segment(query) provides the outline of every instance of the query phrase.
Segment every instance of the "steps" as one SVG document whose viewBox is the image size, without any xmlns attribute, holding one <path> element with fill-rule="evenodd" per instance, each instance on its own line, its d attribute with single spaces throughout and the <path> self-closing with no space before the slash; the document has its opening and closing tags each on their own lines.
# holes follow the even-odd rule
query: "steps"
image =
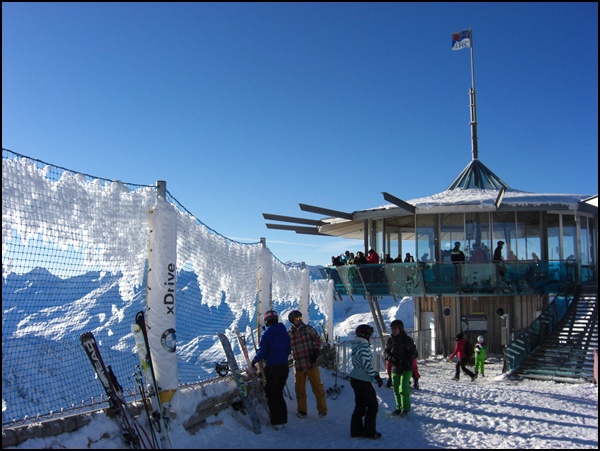
<svg viewBox="0 0 600 451">
<path fill-rule="evenodd" d="M 524 350 L 528 347 L 532 350 L 519 366 L 512 373 L 524 378 L 553 380 L 565 382 L 584 382 L 593 380 L 594 349 L 598 347 L 598 289 L 596 284 L 578 287 L 574 298 L 565 315 L 550 335 L 537 346 L 535 341 L 543 336 L 536 337 L 530 332 L 527 342 L 514 343 L 516 349 Z"/>
</svg>

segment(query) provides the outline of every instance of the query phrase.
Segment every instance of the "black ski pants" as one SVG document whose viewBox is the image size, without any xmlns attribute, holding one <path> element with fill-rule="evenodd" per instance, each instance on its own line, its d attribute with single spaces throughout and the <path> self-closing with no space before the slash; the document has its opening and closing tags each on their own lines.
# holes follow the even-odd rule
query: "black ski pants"
<svg viewBox="0 0 600 451">
<path fill-rule="evenodd" d="M 350 382 L 355 394 L 355 407 L 351 419 L 350 433 L 352 437 L 373 437 L 377 433 L 376 426 L 376 419 L 378 411 L 378 404 L 376 392 L 371 382 L 362 381 L 351 377 Z"/>
<path fill-rule="evenodd" d="M 265 392 L 269 409 L 271 425 L 279 425 L 287 423 L 287 405 L 284 396 L 284 390 L 289 374 L 289 367 L 287 363 L 278 365 L 266 366 L 264 370 L 266 379 L 265 388 Z"/>
<path fill-rule="evenodd" d="M 461 370 L 471 378 L 475 377 L 474 376 L 474 373 L 467 368 L 466 365 L 467 360 L 468 359 L 464 358 L 465 359 L 459 358 L 456 363 L 455 372 L 455 378 L 459 380 L 460 374 L 460 370 Z"/>
</svg>

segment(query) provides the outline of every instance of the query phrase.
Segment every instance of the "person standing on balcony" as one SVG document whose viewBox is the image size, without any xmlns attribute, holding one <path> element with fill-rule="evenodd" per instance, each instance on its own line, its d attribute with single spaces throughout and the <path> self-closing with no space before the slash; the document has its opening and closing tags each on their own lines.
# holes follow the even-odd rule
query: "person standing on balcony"
<svg viewBox="0 0 600 451">
<path fill-rule="evenodd" d="M 462 244 L 458 241 L 454 243 L 454 247 L 451 252 L 451 262 L 454 264 L 455 272 L 454 280 L 456 291 L 460 292 L 462 284 L 462 269 L 460 265 L 465 263 L 466 259 L 464 252 L 460 248 Z"/>
<path fill-rule="evenodd" d="M 451 252 L 451 261 L 454 263 L 464 263 L 466 259 L 465 256 L 464 252 L 460 249 L 461 245 L 462 244 L 458 241 L 454 243 L 454 247 Z"/>
<path fill-rule="evenodd" d="M 380 259 L 379 256 L 376 251 L 372 248 L 371 248 L 368 253 L 367 257 L 366 258 L 368 264 L 378 264 L 380 263 Z"/>
<path fill-rule="evenodd" d="M 470 262 L 477 263 L 482 263 L 487 261 L 487 257 L 485 253 L 482 249 L 480 244 L 478 243 L 474 243 L 473 248 L 473 250 L 470 257 Z"/>
<path fill-rule="evenodd" d="M 499 262 L 503 263 L 504 259 L 502 255 L 502 250 L 504 245 L 504 241 L 497 241 L 497 246 L 494 252 L 493 259 L 494 262 Z"/>
<path fill-rule="evenodd" d="M 502 250 L 504 245 L 504 241 L 498 241 L 497 246 L 494 252 L 493 258 L 493 262 L 497 264 L 498 272 L 499 276 L 502 278 L 504 283 L 506 283 L 506 268 L 504 263 L 504 259 L 502 255 Z"/>
<path fill-rule="evenodd" d="M 357 265 L 369 264 L 367 259 L 362 251 L 357 251 L 356 256 L 354 260 L 354 264 Z"/>
</svg>

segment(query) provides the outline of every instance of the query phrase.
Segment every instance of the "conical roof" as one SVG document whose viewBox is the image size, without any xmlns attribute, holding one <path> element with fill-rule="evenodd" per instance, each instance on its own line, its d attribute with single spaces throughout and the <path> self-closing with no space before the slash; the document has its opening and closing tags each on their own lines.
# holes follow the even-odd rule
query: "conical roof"
<svg viewBox="0 0 600 451">
<path fill-rule="evenodd" d="M 454 190 L 458 188 L 467 189 L 475 188 L 484 189 L 493 189 L 498 190 L 502 188 L 511 189 L 508 185 L 481 162 L 477 159 L 473 159 L 446 190 Z"/>
</svg>

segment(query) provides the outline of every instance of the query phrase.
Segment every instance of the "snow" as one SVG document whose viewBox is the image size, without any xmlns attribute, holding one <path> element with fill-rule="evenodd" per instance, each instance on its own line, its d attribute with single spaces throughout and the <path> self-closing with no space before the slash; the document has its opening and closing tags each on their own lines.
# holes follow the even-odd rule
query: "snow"
<svg viewBox="0 0 600 451">
<path fill-rule="evenodd" d="M 408 203 L 424 211 L 429 210 L 435 207 L 451 205 L 476 205 L 482 209 L 495 209 L 495 202 L 499 194 L 499 190 L 473 188 L 467 189 L 458 188 L 453 190 L 448 190 L 423 198 L 409 200 Z M 502 202 L 503 205 L 509 205 L 515 207 L 537 207 L 543 205 L 559 205 L 572 210 L 577 210 L 578 206 L 590 195 L 578 194 L 534 193 L 520 191 L 510 189 L 505 192 Z M 389 204 L 378 208 L 388 209 L 398 207 L 393 204 Z"/>
<path fill-rule="evenodd" d="M 208 448 L 213 449 L 237 448 L 242 449 L 298 449 L 443 448 L 497 449 L 501 448 L 598 449 L 598 388 L 592 384 L 567 384 L 548 381 L 510 380 L 502 373 L 502 360 L 491 355 L 486 362 L 486 376 L 473 382 L 463 376 L 459 382 L 452 381 L 454 365 L 441 358 L 419 360 L 420 389 L 412 393 L 413 412 L 405 419 L 389 415 L 395 409 L 392 390 L 385 387 L 376 388 L 379 401 L 377 428 L 383 437 L 376 441 L 349 437 L 350 418 L 354 407 L 354 397 L 350 382 L 322 368 L 321 375 L 325 388 L 344 386 L 336 400 L 328 399 L 328 414 L 326 418 L 317 418 L 315 398 L 308 388 L 309 416 L 304 419 L 296 418 L 296 401 L 287 399 L 288 423 L 283 431 L 273 430 L 268 424 L 268 417 L 262 405 L 257 405 L 263 428 L 262 434 L 256 435 L 252 432 L 249 418 L 230 408 L 206 419 L 206 425 L 192 435 L 182 426 L 193 413 L 198 402 L 192 390 L 183 388 L 171 429 L 171 438 L 175 448 L 186 449 Z M 96 415 L 89 424 L 77 431 L 43 439 L 30 439 L 11 449 L 54 448 L 126 449 L 116 422 L 102 415 Z M 342 341 L 351 337 L 357 324 L 374 322 L 366 303 L 345 301 L 336 303 L 335 335 L 340 335 Z M 382 307 L 383 316 L 387 321 L 398 318 L 411 322 L 413 303 L 411 298 L 405 298 L 397 304 L 389 303 Z M 294 398 L 293 370 L 287 382 Z M 212 384 L 213 390 L 226 389 L 227 383 Z M 144 418 L 140 416 L 141 425 L 145 425 Z"/>
</svg>

